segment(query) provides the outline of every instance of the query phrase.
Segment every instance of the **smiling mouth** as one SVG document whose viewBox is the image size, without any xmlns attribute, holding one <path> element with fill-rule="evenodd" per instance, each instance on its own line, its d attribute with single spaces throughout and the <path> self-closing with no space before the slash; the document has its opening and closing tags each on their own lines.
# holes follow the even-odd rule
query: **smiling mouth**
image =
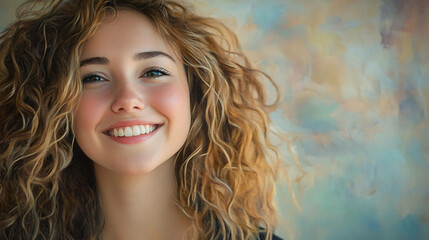
<svg viewBox="0 0 429 240">
<path fill-rule="evenodd" d="M 122 127 L 114 128 L 110 129 L 105 132 L 104 133 L 109 136 L 116 137 L 133 137 L 152 133 L 154 131 L 162 125 L 154 124 L 156 125 L 137 125 Z"/>
</svg>

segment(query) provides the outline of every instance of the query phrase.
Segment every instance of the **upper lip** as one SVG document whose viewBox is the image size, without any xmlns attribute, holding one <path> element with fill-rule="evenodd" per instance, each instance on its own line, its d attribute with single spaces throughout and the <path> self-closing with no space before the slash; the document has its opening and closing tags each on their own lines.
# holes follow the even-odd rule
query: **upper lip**
<svg viewBox="0 0 429 240">
<path fill-rule="evenodd" d="M 103 130 L 103 132 L 107 132 L 112 129 L 117 128 L 125 127 L 129 127 L 137 125 L 154 125 L 158 126 L 163 124 L 160 123 L 152 122 L 153 121 L 139 120 L 124 120 L 126 121 L 121 121 L 117 122 Z"/>
</svg>

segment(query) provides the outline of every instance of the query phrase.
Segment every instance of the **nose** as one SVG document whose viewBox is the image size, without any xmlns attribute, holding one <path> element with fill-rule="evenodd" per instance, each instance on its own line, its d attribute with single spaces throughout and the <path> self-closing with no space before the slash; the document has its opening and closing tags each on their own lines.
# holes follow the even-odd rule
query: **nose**
<svg viewBox="0 0 429 240">
<path fill-rule="evenodd" d="M 137 87 L 130 83 L 126 83 L 122 84 L 118 84 L 118 85 L 115 90 L 115 98 L 112 104 L 112 111 L 116 113 L 127 112 L 132 112 L 140 110 L 143 110 L 145 106 L 142 93 L 140 93 L 138 87 Z"/>
</svg>

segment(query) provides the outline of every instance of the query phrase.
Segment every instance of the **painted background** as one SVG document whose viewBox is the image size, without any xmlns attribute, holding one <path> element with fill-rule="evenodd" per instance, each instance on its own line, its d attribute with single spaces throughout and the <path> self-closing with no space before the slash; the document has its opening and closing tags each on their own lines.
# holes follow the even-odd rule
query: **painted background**
<svg viewBox="0 0 429 240">
<path fill-rule="evenodd" d="M 212 1 L 192 0 L 197 11 L 204 15 L 220 18 L 239 35 L 244 49 L 257 65 L 273 77 L 280 86 L 283 94 L 280 109 L 272 115 L 280 131 L 286 136 L 280 147 L 289 171 L 292 188 L 280 187 L 285 193 L 285 197 L 279 197 L 283 220 L 277 232 L 284 238 L 301 240 L 320 239 L 429 239 L 429 45 L 429 0 L 289 0 L 220 0 Z M 0 28 L 4 28 L 14 17 L 14 10 L 20 1 L 10 1 L 0 0 Z M 292 192 L 298 203 L 292 202 Z"/>
</svg>

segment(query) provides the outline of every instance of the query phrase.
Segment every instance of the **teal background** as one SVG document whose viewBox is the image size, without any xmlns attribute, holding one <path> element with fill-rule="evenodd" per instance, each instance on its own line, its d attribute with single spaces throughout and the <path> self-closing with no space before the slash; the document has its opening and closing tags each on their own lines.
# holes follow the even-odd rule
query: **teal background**
<svg viewBox="0 0 429 240">
<path fill-rule="evenodd" d="M 279 144 L 288 172 L 290 183 L 279 186 L 279 199 L 282 219 L 276 232 L 284 238 L 301 240 L 324 239 L 429 239 L 429 105 L 429 0 L 274 0 L 260 1 L 220 0 L 212 1 L 192 0 L 196 10 L 203 15 L 219 18 L 237 33 L 247 54 L 259 67 L 272 76 L 279 85 L 283 94 L 280 109 L 272 115 L 279 131 L 284 137 Z M 14 10 L 20 1 L 10 1 L 0 0 L 0 28 L 4 28 L 14 17 Z"/>
</svg>

